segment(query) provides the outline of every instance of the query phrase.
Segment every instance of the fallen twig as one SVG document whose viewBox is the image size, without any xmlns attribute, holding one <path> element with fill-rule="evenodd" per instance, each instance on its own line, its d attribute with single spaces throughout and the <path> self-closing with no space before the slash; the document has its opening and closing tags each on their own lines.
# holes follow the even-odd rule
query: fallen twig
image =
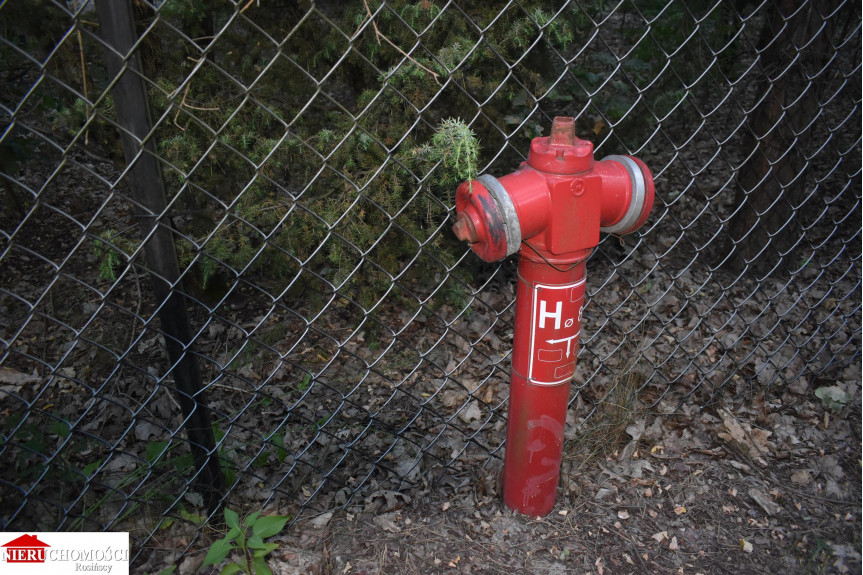
<svg viewBox="0 0 863 575">
<path fill-rule="evenodd" d="M 185 128 L 179 125 L 177 121 L 179 114 L 184 107 L 195 110 L 204 111 L 215 111 L 219 109 L 218 107 L 203 107 L 195 106 L 186 103 L 186 100 L 191 84 L 187 84 L 173 120 L 174 125 L 175 125 L 182 130 L 185 131 Z"/>
<path fill-rule="evenodd" d="M 417 66 L 431 75 L 438 84 L 441 85 L 438 74 L 419 62 L 414 58 L 403 50 L 379 30 L 373 17 L 367 0 L 363 0 L 364 5 L 367 13 L 367 18 L 371 20 L 372 25 L 375 32 L 377 43 L 380 45 L 382 39 Z M 363 23 L 366 22 L 364 18 Z"/>
</svg>

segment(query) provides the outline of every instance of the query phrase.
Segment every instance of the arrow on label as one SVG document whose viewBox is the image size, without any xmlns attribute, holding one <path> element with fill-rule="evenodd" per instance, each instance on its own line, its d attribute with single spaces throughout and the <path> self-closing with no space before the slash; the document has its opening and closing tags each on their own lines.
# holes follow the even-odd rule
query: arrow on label
<svg viewBox="0 0 863 575">
<path fill-rule="evenodd" d="M 572 340 L 573 340 L 579 337 L 580 331 L 575 334 L 567 338 L 555 339 L 546 340 L 546 343 L 553 344 L 567 342 L 566 357 L 570 357 L 571 353 Z"/>
</svg>

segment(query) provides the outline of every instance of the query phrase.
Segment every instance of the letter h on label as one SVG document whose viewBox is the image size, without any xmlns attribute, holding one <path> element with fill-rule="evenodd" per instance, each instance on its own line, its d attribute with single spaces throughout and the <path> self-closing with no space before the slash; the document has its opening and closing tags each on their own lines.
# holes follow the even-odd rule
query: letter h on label
<svg viewBox="0 0 863 575">
<path fill-rule="evenodd" d="M 555 302 L 556 308 L 554 312 L 546 312 L 546 300 L 539 300 L 540 305 L 539 310 L 539 328 L 544 329 L 545 327 L 545 320 L 552 317 L 555 319 L 554 328 L 555 330 L 559 330 L 561 326 L 562 316 L 562 307 L 563 303 L 560 301 Z"/>
</svg>

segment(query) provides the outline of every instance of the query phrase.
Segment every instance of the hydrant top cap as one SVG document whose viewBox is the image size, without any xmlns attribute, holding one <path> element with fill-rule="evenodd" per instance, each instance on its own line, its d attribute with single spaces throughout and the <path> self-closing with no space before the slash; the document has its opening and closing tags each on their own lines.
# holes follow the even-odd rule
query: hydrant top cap
<svg viewBox="0 0 863 575">
<path fill-rule="evenodd" d="M 575 119 L 571 117 L 556 117 L 553 121 L 549 143 L 553 145 L 567 145 L 571 146 L 575 144 L 576 137 L 575 132 Z"/>
<path fill-rule="evenodd" d="M 578 138 L 575 134 L 575 122 L 573 117 L 556 117 L 553 122 L 550 136 L 534 138 L 531 144 L 528 163 L 531 167 L 544 172 L 559 174 L 571 174 L 584 172 L 591 169 L 593 161 L 593 144 L 589 141 Z"/>
</svg>

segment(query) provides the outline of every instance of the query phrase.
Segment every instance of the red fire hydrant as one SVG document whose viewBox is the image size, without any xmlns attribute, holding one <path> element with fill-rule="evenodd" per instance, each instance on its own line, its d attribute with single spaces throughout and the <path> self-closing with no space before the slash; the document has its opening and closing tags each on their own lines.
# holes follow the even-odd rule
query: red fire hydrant
<svg viewBox="0 0 863 575">
<path fill-rule="evenodd" d="M 567 406 L 575 368 L 585 290 L 585 261 L 599 242 L 600 231 L 617 234 L 631 233 L 644 224 L 655 200 L 652 174 L 641 160 L 627 156 L 610 156 L 594 162 L 592 142 L 576 138 L 574 118 L 555 117 L 550 136 L 533 139 L 527 160 L 520 169 L 499 179 L 486 174 L 459 186 L 456 196 L 457 220 L 452 230 L 483 260 L 493 262 L 519 252 L 519 262 L 509 408 L 502 494 L 506 506 L 534 517 L 549 513 L 554 506 L 561 462 Z"/>
</svg>

